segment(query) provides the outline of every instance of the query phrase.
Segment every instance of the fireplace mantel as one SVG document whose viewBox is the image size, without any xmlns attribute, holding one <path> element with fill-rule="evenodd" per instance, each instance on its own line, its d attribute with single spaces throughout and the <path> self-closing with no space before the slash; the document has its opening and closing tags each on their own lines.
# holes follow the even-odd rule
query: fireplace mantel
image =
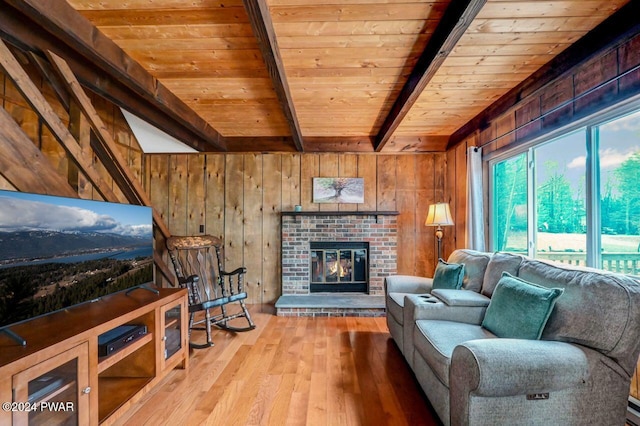
<svg viewBox="0 0 640 426">
<path fill-rule="evenodd" d="M 315 211 L 285 211 L 281 212 L 281 217 L 293 217 L 295 221 L 300 217 L 336 217 L 359 216 L 371 216 L 376 218 L 376 222 L 379 222 L 381 216 L 399 216 L 399 211 L 323 211 L 317 210 Z"/>
<path fill-rule="evenodd" d="M 285 211 L 281 212 L 281 216 L 396 216 L 400 215 L 398 211 L 321 211 Z"/>
</svg>

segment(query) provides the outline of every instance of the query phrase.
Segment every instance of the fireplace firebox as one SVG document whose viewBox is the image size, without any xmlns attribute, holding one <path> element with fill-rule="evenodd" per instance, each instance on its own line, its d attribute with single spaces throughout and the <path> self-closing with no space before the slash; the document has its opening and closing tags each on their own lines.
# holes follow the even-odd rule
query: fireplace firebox
<svg viewBox="0 0 640 426">
<path fill-rule="evenodd" d="M 365 242 L 310 242 L 310 292 L 355 292 L 368 293 L 369 275 L 368 269 L 369 263 L 369 244 Z"/>
</svg>

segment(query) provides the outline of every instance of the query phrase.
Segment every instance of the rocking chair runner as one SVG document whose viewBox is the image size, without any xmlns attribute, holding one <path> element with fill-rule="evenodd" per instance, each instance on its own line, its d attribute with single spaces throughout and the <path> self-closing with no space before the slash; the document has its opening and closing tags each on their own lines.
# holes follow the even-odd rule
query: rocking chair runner
<svg viewBox="0 0 640 426">
<path fill-rule="evenodd" d="M 167 239 L 167 246 L 180 286 L 188 289 L 189 301 L 189 330 L 190 346 L 196 348 L 203 348 L 213 346 L 211 335 L 211 325 L 215 325 L 223 329 L 236 332 L 248 331 L 256 328 L 244 303 L 247 296 L 243 286 L 243 277 L 246 272 L 245 266 L 238 268 L 231 272 L 224 271 L 222 265 L 223 257 L 221 253 L 222 241 L 218 238 L 207 235 L 201 236 L 173 236 Z M 198 344 L 191 342 L 191 330 L 206 330 L 206 344 Z M 248 321 L 248 327 L 235 327 L 229 324 L 231 320 L 243 317 Z M 234 312 L 229 312 L 229 305 L 233 303 L 240 309 Z M 196 320 L 196 313 L 203 312 L 204 318 Z M 212 312 L 218 308 L 220 312 L 216 314 Z"/>
</svg>

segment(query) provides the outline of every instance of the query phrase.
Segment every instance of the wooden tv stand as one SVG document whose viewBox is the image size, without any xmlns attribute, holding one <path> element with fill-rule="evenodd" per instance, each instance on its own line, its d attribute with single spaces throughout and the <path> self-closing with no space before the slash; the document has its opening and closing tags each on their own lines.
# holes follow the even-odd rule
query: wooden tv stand
<svg viewBox="0 0 640 426">
<path fill-rule="evenodd" d="M 0 425 L 39 424 L 43 419 L 49 424 L 63 423 L 69 419 L 76 419 L 76 424 L 107 425 L 112 423 L 174 368 L 188 368 L 187 294 L 185 289 L 159 289 L 159 295 L 142 287 L 126 293 L 122 292 L 106 296 L 94 302 L 87 303 L 11 326 L 11 330 L 26 340 L 26 346 L 22 346 L 6 334 L 0 334 L 0 402 L 5 403 L 0 413 Z M 122 325 L 145 325 L 147 334 L 137 336 L 107 356 L 99 357 L 98 337 Z"/>
</svg>

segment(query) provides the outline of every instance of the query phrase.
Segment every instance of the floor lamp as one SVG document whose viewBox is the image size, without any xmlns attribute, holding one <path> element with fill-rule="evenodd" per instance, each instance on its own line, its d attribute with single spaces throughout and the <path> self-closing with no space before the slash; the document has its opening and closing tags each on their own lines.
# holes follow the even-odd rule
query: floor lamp
<svg viewBox="0 0 640 426">
<path fill-rule="evenodd" d="M 450 226 L 454 225 L 450 210 L 448 203 L 436 203 L 429 206 L 427 217 L 425 221 L 425 226 L 437 227 L 435 234 L 438 244 L 438 259 L 442 257 L 441 250 L 441 246 L 443 234 L 442 226 Z"/>
</svg>

